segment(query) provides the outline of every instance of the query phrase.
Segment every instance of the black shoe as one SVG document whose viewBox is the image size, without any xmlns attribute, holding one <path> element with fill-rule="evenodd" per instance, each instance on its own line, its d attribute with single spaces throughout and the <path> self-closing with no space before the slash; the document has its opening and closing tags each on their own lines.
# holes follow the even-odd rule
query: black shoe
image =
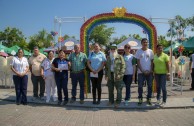
<svg viewBox="0 0 194 126">
<path fill-rule="evenodd" d="M 94 99 L 93 104 L 96 104 L 96 101 Z"/>
<path fill-rule="evenodd" d="M 20 105 L 20 102 L 16 102 L 16 105 Z"/>
<path fill-rule="evenodd" d="M 58 105 L 61 105 L 62 101 L 58 101 Z"/>
<path fill-rule="evenodd" d="M 99 105 L 100 103 L 100 101 L 97 101 L 96 104 Z"/>
<path fill-rule="evenodd" d="M 141 98 L 139 98 L 138 106 L 139 104 L 139 106 L 142 105 L 143 99 Z"/>
<path fill-rule="evenodd" d="M 23 103 L 23 105 L 27 105 L 27 103 Z"/>
<path fill-rule="evenodd" d="M 65 105 L 69 102 L 67 101 L 65 101 L 64 100 L 63 105 Z"/>
<path fill-rule="evenodd" d="M 194 90 L 194 88 L 190 88 L 190 90 Z"/>
<path fill-rule="evenodd" d="M 70 103 L 74 103 L 76 100 L 73 98 L 71 98 Z"/>
</svg>

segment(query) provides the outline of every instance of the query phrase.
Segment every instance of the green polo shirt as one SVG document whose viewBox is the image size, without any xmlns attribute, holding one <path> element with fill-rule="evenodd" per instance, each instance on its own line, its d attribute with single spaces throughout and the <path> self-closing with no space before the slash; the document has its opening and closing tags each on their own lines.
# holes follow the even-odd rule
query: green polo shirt
<svg viewBox="0 0 194 126">
<path fill-rule="evenodd" d="M 156 53 L 154 56 L 154 61 L 153 59 L 154 67 L 154 72 L 157 74 L 164 74 L 168 73 L 166 66 L 166 62 L 170 61 L 169 60 L 169 56 L 167 54 L 163 53 L 158 57 Z"/>
<path fill-rule="evenodd" d="M 86 64 L 87 60 L 87 58 L 86 54 L 81 52 L 77 55 L 73 52 L 74 53 L 71 53 L 69 57 L 69 61 L 71 62 L 71 69 L 73 72 L 77 72 L 82 70 L 85 69 Z"/>
</svg>

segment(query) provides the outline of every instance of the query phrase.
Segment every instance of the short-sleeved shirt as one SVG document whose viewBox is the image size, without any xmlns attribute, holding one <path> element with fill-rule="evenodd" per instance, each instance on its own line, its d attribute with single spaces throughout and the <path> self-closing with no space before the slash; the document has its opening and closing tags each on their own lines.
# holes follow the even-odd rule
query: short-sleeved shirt
<svg viewBox="0 0 194 126">
<path fill-rule="evenodd" d="M 44 75 L 45 77 L 52 76 L 55 74 L 53 73 L 51 68 L 53 60 L 54 60 L 54 58 L 51 60 L 50 60 L 47 58 L 42 62 L 41 67 L 43 67 L 44 71 Z"/>
<path fill-rule="evenodd" d="M 151 62 L 153 59 L 154 55 L 152 50 L 150 49 L 144 50 L 141 49 L 137 50 L 137 51 L 135 56 L 137 60 L 140 60 L 140 64 L 143 70 L 146 71 L 146 70 L 150 71 L 151 67 Z M 143 73 L 139 70 L 141 69 L 138 69 L 138 73 Z"/>
<path fill-rule="evenodd" d="M 15 58 L 14 56 L 10 65 L 13 66 L 13 67 L 15 70 L 16 71 L 19 73 L 24 73 L 26 69 L 27 66 L 29 66 L 27 59 L 24 57 L 23 56 L 20 60 L 17 55 Z M 15 73 L 14 74 L 15 76 Z"/>
<path fill-rule="evenodd" d="M 92 69 L 96 70 L 101 66 L 102 62 L 105 62 L 106 60 L 105 54 L 103 52 L 99 51 L 98 53 L 92 52 L 91 53 L 89 56 L 88 60 L 92 63 L 91 64 Z"/>
<path fill-rule="evenodd" d="M 154 73 L 159 74 L 164 74 L 168 73 L 166 65 L 166 62 L 169 62 L 169 56 L 167 54 L 163 53 L 158 57 L 156 53 L 156 55 L 154 55 L 154 61 L 153 59 L 154 67 Z"/>
<path fill-rule="evenodd" d="M 125 61 L 126 67 L 124 75 L 133 75 L 133 65 L 137 64 L 136 63 L 136 60 L 134 56 L 131 54 L 129 55 L 125 55 L 123 56 Z"/>
<path fill-rule="evenodd" d="M 69 56 L 69 60 L 71 63 L 71 69 L 73 72 L 77 72 L 82 70 L 85 69 L 86 64 L 87 60 L 87 58 L 86 54 L 85 54 L 81 52 L 77 55 L 75 54 L 77 53 L 71 53 Z"/>
<path fill-rule="evenodd" d="M 58 58 L 55 58 L 52 63 L 53 64 L 55 68 L 60 68 L 60 66 L 64 67 L 62 66 L 67 67 L 68 65 L 69 60 L 65 59 L 67 58 L 62 59 Z M 68 70 L 61 70 L 60 72 L 56 72 L 55 70 L 55 76 L 60 76 L 60 77 L 64 75 L 68 74 Z"/>
<path fill-rule="evenodd" d="M 46 57 L 44 54 L 39 53 L 39 55 L 38 56 L 34 56 L 32 55 L 29 59 L 29 65 L 33 66 L 32 67 L 32 73 L 36 76 L 40 76 L 41 64 Z"/>
</svg>

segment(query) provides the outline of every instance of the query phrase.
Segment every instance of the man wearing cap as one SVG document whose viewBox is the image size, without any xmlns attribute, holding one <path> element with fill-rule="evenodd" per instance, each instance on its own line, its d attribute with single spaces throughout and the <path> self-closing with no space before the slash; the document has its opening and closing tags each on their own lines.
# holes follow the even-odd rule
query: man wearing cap
<svg viewBox="0 0 194 126">
<path fill-rule="evenodd" d="M 39 96 L 41 100 L 44 100 L 45 84 L 45 82 L 43 78 L 43 75 L 41 75 L 41 64 L 46 57 L 45 55 L 40 53 L 39 50 L 40 49 L 36 46 L 35 48 L 34 46 L 33 54 L 29 59 L 29 66 L 31 73 L 31 78 L 33 85 L 33 99 L 31 100 L 36 100 Z M 40 93 L 38 96 L 38 83 L 40 83 Z"/>
<path fill-rule="evenodd" d="M 117 51 L 117 47 L 116 44 L 112 44 L 114 45 L 111 45 L 110 55 L 107 57 L 107 61 L 105 69 L 105 78 L 107 81 L 108 90 L 109 94 L 109 101 L 107 105 L 109 106 L 113 104 L 114 104 L 114 87 L 115 87 L 117 91 L 117 95 L 115 104 L 115 108 L 117 108 L 121 102 L 122 98 L 122 90 L 123 78 L 125 70 L 125 62 L 123 58 L 123 56 L 119 55 Z"/>
<path fill-rule="evenodd" d="M 72 72 L 71 70 L 72 87 L 72 93 L 71 91 L 72 97 L 70 103 L 72 103 L 76 101 L 76 94 L 77 88 L 77 84 L 79 81 L 80 89 L 80 104 L 83 104 L 84 102 L 84 77 L 85 79 L 84 75 L 84 71 L 87 60 L 87 57 L 85 53 L 80 52 L 80 45 L 78 44 L 77 43 L 74 47 L 75 52 L 71 53 L 69 57 L 69 60 L 71 64 L 71 68 Z"/>
</svg>

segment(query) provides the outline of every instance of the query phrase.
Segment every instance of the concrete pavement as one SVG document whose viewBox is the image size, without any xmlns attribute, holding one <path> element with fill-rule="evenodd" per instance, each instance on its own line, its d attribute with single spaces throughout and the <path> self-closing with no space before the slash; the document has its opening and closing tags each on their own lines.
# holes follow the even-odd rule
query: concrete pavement
<svg viewBox="0 0 194 126">
<path fill-rule="evenodd" d="M 164 108 L 162 109 L 177 108 L 194 108 L 194 91 L 189 90 L 190 86 L 191 85 L 187 82 L 183 84 L 183 90 L 182 95 L 180 88 L 173 86 L 172 90 L 170 85 L 167 86 L 167 102 Z M 108 90 L 106 84 L 106 82 L 103 78 L 102 85 L 102 99 L 101 104 L 97 105 L 93 105 L 92 102 L 92 94 L 87 94 L 87 98 L 85 98 L 85 100 L 84 104 L 80 104 L 78 99 L 79 95 L 79 87 L 78 85 L 77 94 L 77 101 L 74 103 L 69 103 L 65 106 L 68 107 L 74 107 L 93 108 L 114 108 L 114 106 L 107 106 L 108 100 Z M 130 101 L 128 106 L 124 106 L 124 101 L 120 104 L 119 109 L 159 109 L 163 107 L 156 105 L 155 106 L 156 100 L 156 93 L 154 93 L 152 100 L 152 105 L 150 106 L 146 104 L 146 87 L 144 87 L 144 100 L 143 98 L 144 103 L 140 106 L 137 105 L 138 100 L 137 98 L 138 94 L 137 89 L 137 84 L 133 83 L 131 87 L 131 101 Z M 15 91 L 13 85 L 10 89 L 9 87 L 5 88 L 6 87 L 2 86 L 0 88 L 0 100 L 15 102 Z M 39 100 L 33 101 L 32 98 L 32 85 L 30 77 L 30 73 L 29 75 L 28 88 L 28 94 L 27 92 L 28 98 L 28 103 L 31 104 L 39 104 L 47 106 L 47 105 L 51 105 L 56 106 L 58 103 L 51 100 L 50 103 L 46 103 L 45 100 Z M 70 77 L 68 83 L 69 94 L 69 98 L 71 98 L 71 82 Z M 125 97 L 125 87 L 124 87 L 122 92 L 123 92 L 122 96 Z"/>
</svg>

